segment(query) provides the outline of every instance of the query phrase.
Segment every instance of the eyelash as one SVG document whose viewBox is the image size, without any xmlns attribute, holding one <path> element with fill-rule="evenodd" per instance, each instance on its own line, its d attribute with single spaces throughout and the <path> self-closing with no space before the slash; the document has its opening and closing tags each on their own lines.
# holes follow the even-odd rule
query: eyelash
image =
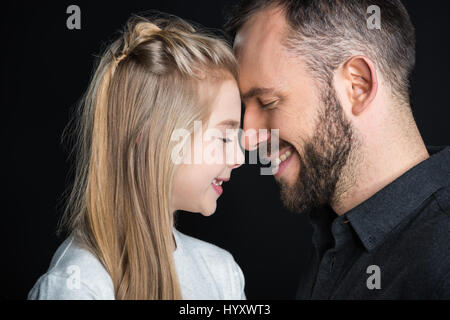
<svg viewBox="0 0 450 320">
<path fill-rule="evenodd" d="M 232 142 L 232 140 L 227 138 L 220 138 L 218 139 L 222 140 L 223 143 L 227 143 Z"/>
<path fill-rule="evenodd" d="M 261 107 L 262 109 L 266 109 L 273 105 L 276 101 L 272 101 L 272 102 L 265 104 L 264 104 L 261 102 L 260 101 Z"/>
</svg>

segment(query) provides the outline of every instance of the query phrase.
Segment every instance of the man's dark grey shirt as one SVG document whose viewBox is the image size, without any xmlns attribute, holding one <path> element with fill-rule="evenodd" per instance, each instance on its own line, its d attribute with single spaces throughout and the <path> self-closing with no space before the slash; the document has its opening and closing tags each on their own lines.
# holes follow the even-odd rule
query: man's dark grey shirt
<svg viewBox="0 0 450 320">
<path fill-rule="evenodd" d="M 314 211 L 309 214 L 313 229 L 313 248 L 309 270 L 302 274 L 297 295 L 297 299 L 450 299 L 450 147 L 441 148 L 432 147 L 428 148 L 431 157 L 419 164 L 385 187 L 367 200 L 340 217 L 329 207 Z"/>
</svg>

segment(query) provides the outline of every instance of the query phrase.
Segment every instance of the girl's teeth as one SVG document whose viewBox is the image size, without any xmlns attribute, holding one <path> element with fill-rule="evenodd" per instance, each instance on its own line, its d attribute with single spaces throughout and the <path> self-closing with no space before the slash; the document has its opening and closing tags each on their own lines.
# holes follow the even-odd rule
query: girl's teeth
<svg viewBox="0 0 450 320">
<path fill-rule="evenodd" d="M 215 178 L 213 181 L 214 184 L 220 186 L 218 185 L 222 185 L 223 181 L 219 181 L 219 183 Z"/>
</svg>

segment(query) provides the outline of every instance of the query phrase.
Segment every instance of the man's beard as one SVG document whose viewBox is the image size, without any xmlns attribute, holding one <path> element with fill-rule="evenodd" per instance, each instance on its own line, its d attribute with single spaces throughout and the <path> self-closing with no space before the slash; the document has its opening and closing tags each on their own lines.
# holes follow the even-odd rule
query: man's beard
<svg viewBox="0 0 450 320">
<path fill-rule="evenodd" d="M 293 186 L 291 186 L 282 180 L 279 182 L 281 190 L 281 199 L 285 207 L 294 212 L 304 212 L 333 202 L 344 190 L 337 190 L 337 183 L 341 184 L 339 189 L 345 188 L 339 179 L 350 181 L 353 177 L 341 177 L 342 172 L 348 161 L 349 157 L 356 145 L 356 139 L 354 130 L 351 124 L 346 118 L 342 107 L 337 98 L 334 88 L 329 84 L 322 94 L 322 103 L 317 117 L 313 138 L 304 142 L 303 146 L 299 143 L 301 150 L 297 150 L 300 161 L 300 167 L 299 174 Z M 351 171 L 346 170 L 347 175 Z"/>
</svg>

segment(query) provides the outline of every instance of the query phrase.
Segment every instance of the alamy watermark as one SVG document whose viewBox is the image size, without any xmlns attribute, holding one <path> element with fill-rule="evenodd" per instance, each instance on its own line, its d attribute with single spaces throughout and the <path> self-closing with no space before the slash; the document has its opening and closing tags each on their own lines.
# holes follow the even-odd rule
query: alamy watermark
<svg viewBox="0 0 450 320">
<path fill-rule="evenodd" d="M 66 273 L 69 275 L 66 281 L 66 285 L 68 289 L 72 290 L 76 290 L 81 288 L 81 270 L 79 266 L 77 265 L 71 265 L 66 268 Z"/>
<path fill-rule="evenodd" d="M 77 5 L 71 5 L 67 7 L 66 12 L 66 13 L 71 15 L 66 19 L 66 26 L 69 30 L 73 30 L 75 29 L 80 30 L 81 28 L 81 10 L 79 6 Z"/>
<path fill-rule="evenodd" d="M 369 290 L 373 290 L 377 289 L 377 290 L 381 289 L 381 270 L 379 266 L 377 265 L 371 265 L 367 267 L 366 273 L 371 275 L 367 279 L 366 283 L 367 287 Z"/>
<path fill-rule="evenodd" d="M 371 15 L 367 18 L 367 28 L 370 30 L 375 30 L 373 29 L 381 30 L 381 10 L 379 6 L 376 5 L 372 5 L 367 8 L 367 14 Z"/>
<path fill-rule="evenodd" d="M 257 164 L 259 154 L 259 162 L 264 165 L 271 163 L 275 160 L 273 157 L 278 155 L 279 151 L 279 129 L 271 129 L 270 132 L 266 129 L 260 129 L 257 131 L 253 129 L 246 130 L 245 132 L 241 129 L 226 129 L 225 132 L 216 128 L 209 128 L 204 131 L 202 121 L 195 121 L 194 124 L 193 136 L 190 130 L 181 128 L 174 130 L 171 137 L 171 141 L 177 142 L 171 151 L 171 161 L 175 164 L 225 164 L 229 165 L 246 163 L 240 141 L 247 141 L 248 145 L 258 146 L 258 153 L 254 152 L 249 152 L 249 164 Z M 261 175 L 272 175 L 278 171 L 278 165 L 272 165 L 272 167 L 261 167 Z M 262 135 L 267 138 L 261 139 Z"/>
</svg>

